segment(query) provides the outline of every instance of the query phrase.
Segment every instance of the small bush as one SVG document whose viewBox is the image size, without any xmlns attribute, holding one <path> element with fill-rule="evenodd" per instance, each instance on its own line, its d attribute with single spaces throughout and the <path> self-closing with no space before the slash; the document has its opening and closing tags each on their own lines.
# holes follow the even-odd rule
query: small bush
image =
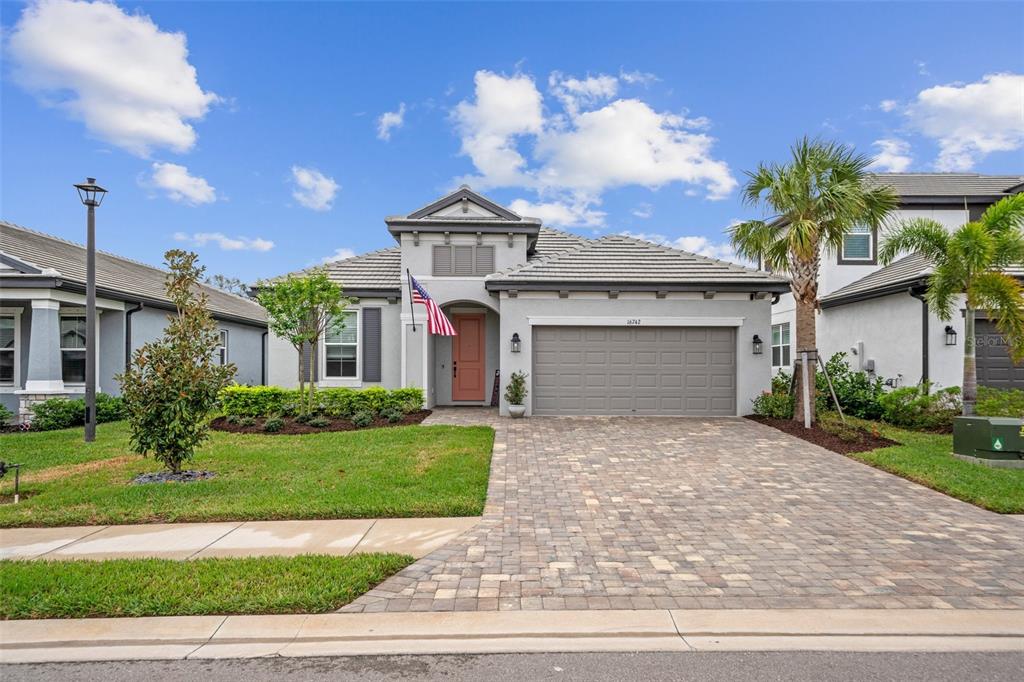
<svg viewBox="0 0 1024 682">
<path fill-rule="evenodd" d="M 952 427 L 952 419 L 961 414 L 962 406 L 959 387 L 949 387 L 933 393 L 928 392 L 929 386 L 919 387 L 915 386 L 899 388 L 881 396 L 879 402 L 882 411 L 881 420 L 897 426 L 914 430 L 949 431 Z"/>
<path fill-rule="evenodd" d="M 511 405 L 523 405 L 528 392 L 526 385 L 527 374 L 517 371 L 512 373 L 506 386 L 504 396 L 506 401 Z"/>
<path fill-rule="evenodd" d="M 32 406 L 32 430 L 45 431 L 85 425 L 85 398 L 71 400 L 63 398 L 54 398 Z M 124 403 L 122 398 L 100 393 L 96 395 L 96 423 L 101 423 L 119 420 L 125 418 L 125 412 Z"/>
<path fill-rule="evenodd" d="M 753 401 L 753 411 L 755 415 L 771 418 L 784 419 L 788 419 L 792 417 L 794 405 L 793 397 L 786 393 L 778 393 L 764 392 Z"/>
<path fill-rule="evenodd" d="M 310 426 L 316 428 L 325 428 L 331 425 L 331 421 L 328 417 L 321 415 L 317 415 L 308 420 L 307 423 Z"/>
<path fill-rule="evenodd" d="M 333 418 L 348 418 L 360 411 L 368 411 L 376 415 L 387 409 L 395 409 L 406 413 L 418 411 L 423 406 L 423 391 L 419 388 L 388 389 L 377 387 L 358 389 L 340 387 L 319 389 L 316 394 L 310 414 L 325 414 Z M 220 394 L 220 400 L 223 411 L 228 415 L 235 414 L 241 416 L 264 417 L 275 414 L 290 416 L 303 412 L 298 409 L 302 399 L 298 391 L 271 386 L 238 386 L 226 387 Z"/>
<path fill-rule="evenodd" d="M 238 418 L 238 425 L 245 427 L 250 427 L 256 425 L 256 418 L 249 416 L 243 416 Z"/>
<path fill-rule="evenodd" d="M 979 387 L 977 393 L 977 400 L 975 410 L 977 415 L 982 416 L 999 417 L 1024 418 L 1024 390 L 1018 389 L 999 389 L 987 387 Z"/>
<path fill-rule="evenodd" d="M 229 415 L 260 417 L 272 414 L 286 412 L 290 404 L 297 401 L 297 392 L 274 386 L 249 386 L 235 385 L 224 388 L 219 394 L 219 398 L 223 411 Z"/>
<path fill-rule="evenodd" d="M 239 423 L 240 416 L 236 414 L 229 414 L 225 417 L 225 421 L 229 424 L 235 425 Z"/>
<path fill-rule="evenodd" d="M 4 406 L 0 404 L 0 425 L 10 423 L 16 415 Z"/>
<path fill-rule="evenodd" d="M 855 442 L 861 439 L 864 434 L 863 430 L 858 427 L 843 421 L 837 413 L 823 413 L 818 416 L 818 426 L 826 432 L 836 436 L 846 442 Z"/>
<path fill-rule="evenodd" d="M 401 410 L 389 407 L 383 410 L 380 415 L 381 417 L 390 423 L 399 423 L 403 418 L 405 413 Z"/>
<path fill-rule="evenodd" d="M 777 374 L 772 377 L 771 389 L 772 393 L 783 394 L 789 394 L 792 389 L 792 375 L 784 370 L 780 368 L 777 373 Z"/>
<path fill-rule="evenodd" d="M 352 415 L 351 420 L 354 425 L 359 428 L 363 428 L 371 425 L 374 420 L 374 414 L 367 410 L 360 410 Z"/>
<path fill-rule="evenodd" d="M 264 422 L 263 429 L 265 432 L 272 433 L 276 433 L 282 429 L 284 425 L 284 420 L 278 416 L 274 416 L 269 418 Z"/>
<path fill-rule="evenodd" d="M 852 370 L 846 360 L 846 354 L 842 352 L 835 354 L 824 364 L 844 414 L 870 420 L 876 420 L 882 416 L 882 408 L 879 400 L 885 392 L 883 379 L 877 376 L 872 378 L 867 373 Z M 836 409 L 825 374 L 819 370 L 816 374 L 816 408 L 819 413 Z"/>
</svg>

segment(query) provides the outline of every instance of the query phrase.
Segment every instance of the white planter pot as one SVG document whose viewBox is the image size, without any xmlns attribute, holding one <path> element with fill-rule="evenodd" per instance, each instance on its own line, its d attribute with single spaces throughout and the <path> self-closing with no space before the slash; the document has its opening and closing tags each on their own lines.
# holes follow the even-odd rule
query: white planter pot
<svg viewBox="0 0 1024 682">
<path fill-rule="evenodd" d="M 521 418 L 524 416 L 526 409 L 525 405 L 509 405 L 509 413 L 512 418 Z"/>
</svg>

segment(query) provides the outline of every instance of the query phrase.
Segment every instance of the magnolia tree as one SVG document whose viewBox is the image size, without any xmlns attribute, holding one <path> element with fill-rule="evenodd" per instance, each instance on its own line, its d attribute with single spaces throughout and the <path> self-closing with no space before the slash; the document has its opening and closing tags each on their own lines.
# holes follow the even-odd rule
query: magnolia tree
<svg viewBox="0 0 1024 682">
<path fill-rule="evenodd" d="M 146 344 L 136 350 L 126 371 L 116 377 L 120 383 L 131 434 L 131 446 L 136 453 L 152 455 L 174 473 L 180 473 L 182 463 L 191 460 L 197 447 L 208 437 L 207 419 L 216 402 L 219 391 L 232 382 L 236 369 L 233 364 L 221 365 L 214 355 L 220 338 L 215 323 L 207 309 L 207 295 L 197 286 L 204 269 L 196 265 L 197 254 L 172 249 L 164 254 L 169 273 L 165 286 L 168 296 L 176 307 L 176 314 L 170 315 L 162 338 Z"/>
<path fill-rule="evenodd" d="M 289 275 L 282 279 L 258 283 L 257 300 L 267 310 L 269 328 L 275 335 L 288 341 L 297 351 L 300 365 L 299 380 L 300 394 L 304 396 L 303 412 L 309 414 L 314 404 L 316 385 L 315 362 L 312 357 L 308 363 L 302 362 L 304 348 L 318 349 L 321 338 L 329 331 L 340 332 L 344 326 L 344 313 L 349 301 L 344 297 L 340 285 L 330 280 L 323 270 L 312 270 L 303 275 Z"/>
</svg>

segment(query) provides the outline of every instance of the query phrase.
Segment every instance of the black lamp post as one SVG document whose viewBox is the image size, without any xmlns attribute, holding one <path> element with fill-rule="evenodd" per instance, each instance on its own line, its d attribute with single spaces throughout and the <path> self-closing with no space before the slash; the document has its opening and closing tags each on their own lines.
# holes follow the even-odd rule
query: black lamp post
<svg viewBox="0 0 1024 682">
<path fill-rule="evenodd" d="M 96 398 L 95 394 L 96 380 L 96 338 L 95 263 L 95 209 L 100 206 L 107 191 L 96 183 L 95 178 L 87 178 L 85 183 L 74 185 L 79 194 L 81 201 L 87 208 L 86 319 L 85 341 L 86 345 L 85 392 L 86 411 L 85 420 L 85 442 L 95 441 L 96 419 Z"/>
</svg>

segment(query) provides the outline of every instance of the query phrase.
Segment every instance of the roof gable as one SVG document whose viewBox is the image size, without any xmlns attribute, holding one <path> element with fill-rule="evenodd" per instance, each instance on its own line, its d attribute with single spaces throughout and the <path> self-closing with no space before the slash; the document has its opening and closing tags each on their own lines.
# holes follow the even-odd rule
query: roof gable
<svg viewBox="0 0 1024 682">
<path fill-rule="evenodd" d="M 407 215 L 407 219 L 441 218 L 452 219 L 484 219 L 512 221 L 523 221 L 521 216 L 475 192 L 465 184 L 455 191 L 438 200 Z"/>
</svg>

